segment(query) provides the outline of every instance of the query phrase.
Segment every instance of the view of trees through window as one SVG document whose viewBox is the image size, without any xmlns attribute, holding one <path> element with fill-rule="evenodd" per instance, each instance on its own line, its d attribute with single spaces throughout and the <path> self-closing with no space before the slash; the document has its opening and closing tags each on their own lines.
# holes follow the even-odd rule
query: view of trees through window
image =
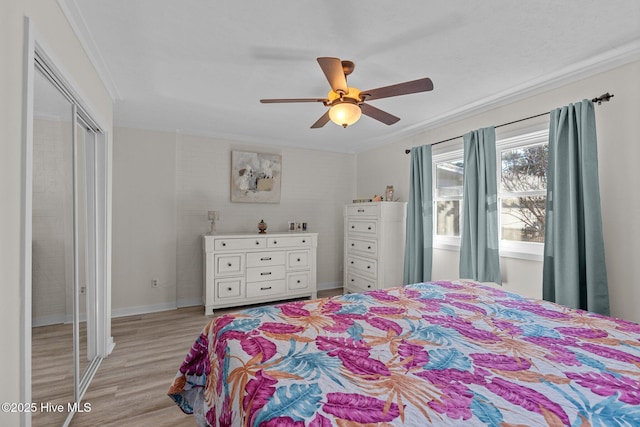
<svg viewBox="0 0 640 427">
<path fill-rule="evenodd" d="M 436 163 L 435 172 L 435 189 L 436 221 L 436 235 L 443 236 L 460 236 L 460 222 L 461 204 L 463 193 L 463 160 L 458 160 Z"/>
<path fill-rule="evenodd" d="M 502 201 L 501 218 L 502 239 L 514 241 L 535 242 L 544 242 L 548 152 L 548 143 L 506 150 L 501 151 L 501 197 Z"/>
<path fill-rule="evenodd" d="M 496 142 L 498 168 L 498 186 L 500 208 L 499 225 L 501 233 L 499 238 L 504 242 L 511 242 L 515 244 L 520 242 L 543 243 L 545 231 L 547 174 L 548 160 L 548 131 L 538 131 Z M 446 243 L 450 237 L 460 237 L 463 200 L 464 163 L 461 151 L 452 152 L 436 155 L 433 160 L 435 236 L 441 238 L 441 242 Z M 522 247 L 518 249 L 529 250 Z"/>
</svg>

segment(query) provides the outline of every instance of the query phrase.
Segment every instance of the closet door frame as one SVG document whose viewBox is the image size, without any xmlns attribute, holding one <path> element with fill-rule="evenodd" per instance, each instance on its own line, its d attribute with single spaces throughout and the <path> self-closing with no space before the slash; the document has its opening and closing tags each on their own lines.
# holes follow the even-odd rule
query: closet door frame
<svg viewBox="0 0 640 427">
<path fill-rule="evenodd" d="M 20 391 L 22 402 L 31 402 L 32 364 L 32 267 L 33 165 L 34 83 L 37 63 L 42 63 L 55 80 L 55 84 L 74 104 L 73 124 L 74 128 L 73 145 L 76 152 L 78 117 L 82 117 L 83 125 L 89 123 L 94 133 L 93 161 L 91 165 L 93 183 L 91 193 L 93 216 L 90 242 L 93 268 L 90 270 L 96 285 L 87 312 L 92 311 L 95 322 L 91 327 L 95 335 L 90 352 L 95 356 L 82 375 L 79 371 L 78 304 L 78 290 L 77 276 L 74 282 L 74 324 L 75 402 L 68 402 L 76 409 L 81 408 L 79 404 L 101 362 L 113 349 L 114 343 L 110 333 L 110 212 L 111 208 L 109 166 L 109 140 L 103 120 L 85 103 L 82 93 L 46 44 L 46 40 L 37 30 L 29 18 L 25 16 L 24 27 L 23 112 L 22 117 L 23 165 L 21 201 L 22 214 L 21 237 L 21 294 L 22 300 L 20 353 L 21 357 L 20 374 L 21 378 Z M 31 413 L 24 411 L 21 415 L 21 426 L 31 427 Z M 75 412 L 71 410 L 64 424 L 68 425 Z"/>
</svg>

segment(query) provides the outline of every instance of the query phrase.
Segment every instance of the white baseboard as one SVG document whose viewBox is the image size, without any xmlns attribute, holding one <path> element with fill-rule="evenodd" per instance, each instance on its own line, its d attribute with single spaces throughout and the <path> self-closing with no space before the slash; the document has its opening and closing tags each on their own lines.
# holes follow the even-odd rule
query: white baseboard
<svg viewBox="0 0 640 427">
<path fill-rule="evenodd" d="M 186 298 L 178 300 L 176 303 L 167 303 L 154 305 L 130 307 L 119 309 L 112 309 L 112 318 L 123 317 L 157 312 L 170 310 L 183 307 L 203 306 L 203 302 L 201 298 Z M 325 282 L 317 284 L 317 290 L 321 291 L 342 288 L 342 282 Z"/>
<path fill-rule="evenodd" d="M 112 353 L 112 352 L 114 349 L 116 344 L 113 338 L 113 336 L 112 336 L 110 337 L 109 337 L 107 345 L 107 351 L 105 357 Z"/>
<path fill-rule="evenodd" d="M 56 314 L 54 315 L 40 316 L 32 319 L 32 327 L 36 327 L 52 325 L 57 324 L 67 324 L 73 322 L 73 316 L 70 314 Z M 82 322 L 86 321 L 86 313 L 81 313 L 79 317 L 79 321 Z"/>
<path fill-rule="evenodd" d="M 163 311 L 172 310 L 178 308 L 175 302 L 169 303 L 144 306 L 129 307 L 120 309 L 112 309 L 112 318 L 122 317 L 143 314 L 145 314 Z"/>
<path fill-rule="evenodd" d="M 342 288 L 344 283 L 340 282 L 325 282 L 323 283 L 318 283 L 317 286 L 317 290 L 321 291 Z"/>
<path fill-rule="evenodd" d="M 202 300 L 202 298 L 181 298 L 183 299 L 178 299 L 177 303 L 177 307 L 180 308 L 184 307 L 203 306 L 204 304 Z"/>
</svg>

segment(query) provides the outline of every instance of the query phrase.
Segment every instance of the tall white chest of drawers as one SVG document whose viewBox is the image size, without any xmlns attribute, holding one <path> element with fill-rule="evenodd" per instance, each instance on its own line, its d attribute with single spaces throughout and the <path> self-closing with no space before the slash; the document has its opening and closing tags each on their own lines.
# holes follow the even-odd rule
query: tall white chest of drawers
<svg viewBox="0 0 640 427">
<path fill-rule="evenodd" d="M 205 314 L 212 315 L 214 309 L 304 297 L 317 298 L 316 269 L 317 233 L 297 233 L 242 234 L 227 234 L 205 235 L 203 239 L 204 259 L 204 290 Z"/>
<path fill-rule="evenodd" d="M 375 202 L 347 204 L 344 209 L 344 227 L 345 231 L 344 248 L 344 288 L 346 292 L 354 293 L 403 285 L 406 211 L 406 202 Z"/>
</svg>

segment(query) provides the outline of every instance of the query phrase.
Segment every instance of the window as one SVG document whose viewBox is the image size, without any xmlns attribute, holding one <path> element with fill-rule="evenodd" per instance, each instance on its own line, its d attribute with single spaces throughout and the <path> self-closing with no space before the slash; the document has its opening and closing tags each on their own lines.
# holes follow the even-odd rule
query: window
<svg viewBox="0 0 640 427">
<path fill-rule="evenodd" d="M 463 155 L 461 150 L 441 155 L 435 155 L 433 158 L 433 181 L 434 189 L 433 193 L 434 201 L 434 220 L 435 240 L 441 243 L 459 245 L 460 229 L 460 223 L 463 194 Z"/>
<path fill-rule="evenodd" d="M 496 141 L 498 194 L 500 210 L 499 220 L 501 256 L 505 256 L 529 259 L 541 259 L 543 250 L 545 221 L 548 147 L 548 129 Z M 435 247 L 459 246 L 461 210 L 463 201 L 463 150 L 459 150 L 433 155 L 434 236 Z"/>
<path fill-rule="evenodd" d="M 501 247 L 501 255 L 508 256 L 512 255 L 520 257 L 529 255 L 542 256 L 545 228 L 547 171 L 548 157 L 548 131 L 545 130 L 498 141 L 496 145 L 497 156 L 500 212 L 499 220 Z"/>
</svg>

